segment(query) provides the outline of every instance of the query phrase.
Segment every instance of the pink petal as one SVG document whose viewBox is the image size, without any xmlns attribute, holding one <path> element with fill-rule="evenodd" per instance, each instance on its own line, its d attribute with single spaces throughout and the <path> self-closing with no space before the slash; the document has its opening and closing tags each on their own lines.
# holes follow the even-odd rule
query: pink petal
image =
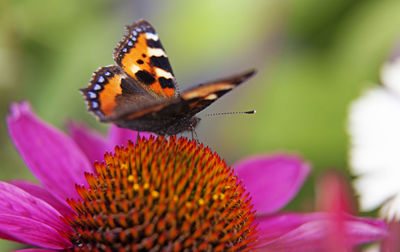
<svg viewBox="0 0 400 252">
<path fill-rule="evenodd" d="M 109 135 L 108 142 L 109 143 L 107 151 L 109 151 L 113 152 L 116 145 L 121 145 L 126 146 L 129 139 L 130 140 L 134 143 L 136 142 L 138 136 L 138 132 L 137 131 L 121 128 L 113 124 L 110 127 L 109 131 Z M 139 137 L 144 137 L 148 139 L 151 134 L 152 133 L 144 132 L 139 132 Z"/>
<path fill-rule="evenodd" d="M 50 205 L 44 201 L 9 183 L 0 181 L 0 214 L 5 215 L 9 215 L 18 216 L 31 219 L 35 221 L 40 222 L 54 228 L 58 230 L 67 232 L 70 228 L 61 219 L 61 214 L 57 211 Z"/>
<path fill-rule="evenodd" d="M 0 229 L 0 239 L 8 240 L 17 242 L 21 242 L 20 240 L 14 237 L 13 237 L 6 233 L 3 233 Z"/>
<path fill-rule="evenodd" d="M 71 122 L 68 125 L 69 133 L 74 140 L 79 146 L 86 155 L 91 162 L 104 160 L 104 154 L 107 152 L 114 152 L 116 145 L 121 145 L 126 146 L 129 139 L 134 143 L 135 143 L 137 139 L 138 133 L 137 131 L 121 128 L 113 124 L 109 127 L 109 134 L 107 139 L 98 132 L 93 130 L 92 130 L 83 124 L 79 124 Z M 145 132 L 141 132 L 138 134 L 142 137 L 148 138 L 152 134 Z"/>
<path fill-rule="evenodd" d="M 399 236 L 400 238 L 400 221 L 393 221 L 388 224 L 389 226 L 389 236 L 385 238 L 383 242 L 382 243 L 381 251 L 383 252 L 387 252 L 400 251 L 400 241 Z"/>
<path fill-rule="evenodd" d="M 62 249 L 70 247 L 71 243 L 62 236 L 60 234 L 57 230 L 41 222 L 33 220 L 33 219 L 20 216 L 0 214 L 0 231 L 8 234 L 16 238 L 20 242 L 46 248 L 55 249 Z"/>
<path fill-rule="evenodd" d="M 341 212 L 351 213 L 355 212 L 355 205 L 351 202 L 356 202 L 351 197 L 349 186 L 345 178 L 341 174 L 336 171 L 332 171 L 326 172 L 322 176 L 318 178 L 317 189 L 316 191 L 317 195 L 317 208 L 319 211 L 328 212 L 343 213 Z"/>
<path fill-rule="evenodd" d="M 233 166 L 239 177 L 243 182 L 247 190 L 251 194 L 253 202 L 258 213 L 263 214 L 275 212 L 287 204 L 297 193 L 304 182 L 310 171 L 310 165 L 299 157 L 292 155 L 279 154 L 270 156 L 264 155 L 257 155 L 240 161 Z"/>
<path fill-rule="evenodd" d="M 63 200 L 70 197 L 79 197 L 75 189 L 75 184 L 82 184 L 86 185 L 86 181 L 83 175 L 85 171 L 93 173 L 93 169 L 86 157 L 73 140 L 55 128 L 43 122 L 32 112 L 28 103 L 24 102 L 20 104 L 13 104 L 11 107 L 11 114 L 7 117 L 7 121 L 10 135 L 15 145 L 25 162 L 32 172 L 44 186 L 46 189 L 59 197 Z"/>
<path fill-rule="evenodd" d="M 265 251 L 333 251 L 338 247 L 330 247 L 329 238 L 333 235 L 330 227 L 335 224 L 336 218 L 336 214 L 324 213 L 316 213 L 303 215 L 287 213 L 257 219 L 259 224 L 260 250 Z M 366 218 L 359 218 L 348 215 L 344 215 L 344 236 L 347 240 L 347 244 L 352 246 L 381 239 L 387 235 L 386 226 L 383 221 Z"/>
<path fill-rule="evenodd" d="M 74 212 L 71 208 L 65 201 L 61 201 L 57 198 L 52 195 L 46 190 L 44 188 L 29 181 L 28 181 L 17 180 L 8 182 L 22 189 L 32 195 L 46 202 L 56 209 L 61 215 L 66 216 L 72 215 Z"/>
<path fill-rule="evenodd" d="M 263 243 L 268 243 L 299 227 L 310 219 L 307 215 L 292 213 L 281 213 L 279 214 L 275 214 L 257 217 L 255 221 L 258 225 L 258 230 L 259 228 L 258 234 L 262 239 Z"/>
<path fill-rule="evenodd" d="M 69 134 L 72 138 L 86 155 L 88 159 L 92 164 L 95 161 L 103 161 L 105 152 L 108 148 L 108 144 L 105 137 L 100 134 L 100 133 L 90 129 L 83 124 L 74 123 L 70 121 L 67 125 Z"/>
<path fill-rule="evenodd" d="M 353 206 L 347 183 L 343 176 L 336 171 L 329 171 L 331 172 L 326 172 L 318 178 L 317 189 L 316 191 L 317 195 L 317 209 L 320 211 L 333 213 L 335 220 L 327 227 L 332 234 L 325 241 L 327 247 L 332 248 L 328 251 L 350 251 L 352 246 L 347 238 L 346 229 L 346 219 L 347 215 L 341 213 L 348 213 L 355 212 L 355 207 Z"/>
<path fill-rule="evenodd" d="M 48 249 L 23 249 L 19 250 L 15 250 L 12 252 L 54 252 L 54 250 Z"/>
</svg>

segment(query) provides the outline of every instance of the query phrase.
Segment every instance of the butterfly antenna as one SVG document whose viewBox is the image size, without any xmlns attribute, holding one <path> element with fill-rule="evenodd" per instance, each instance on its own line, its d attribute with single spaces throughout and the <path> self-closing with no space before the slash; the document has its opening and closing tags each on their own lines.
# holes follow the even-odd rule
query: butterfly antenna
<svg viewBox="0 0 400 252">
<path fill-rule="evenodd" d="M 216 116 L 225 115 L 240 114 L 255 114 L 256 112 L 256 110 L 250 110 L 252 111 L 247 111 L 231 112 L 224 112 L 214 113 L 206 114 L 206 116 Z"/>
</svg>

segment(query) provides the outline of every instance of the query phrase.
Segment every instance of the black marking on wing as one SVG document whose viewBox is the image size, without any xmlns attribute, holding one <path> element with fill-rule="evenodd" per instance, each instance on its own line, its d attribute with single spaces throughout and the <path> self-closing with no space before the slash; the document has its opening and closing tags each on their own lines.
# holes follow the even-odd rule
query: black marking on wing
<svg viewBox="0 0 400 252">
<path fill-rule="evenodd" d="M 136 71 L 135 75 L 138 80 L 147 85 L 149 85 L 155 82 L 155 78 L 147 71 L 145 70 L 141 70 L 137 72 Z"/>
<path fill-rule="evenodd" d="M 163 48 L 161 44 L 160 40 L 155 41 L 151 39 L 148 39 L 147 41 L 146 39 L 147 45 L 148 46 L 151 48 L 161 48 L 161 49 Z"/>
<path fill-rule="evenodd" d="M 150 61 L 150 63 L 156 67 L 160 68 L 166 71 L 171 73 L 173 75 L 172 69 L 169 63 L 169 61 L 167 57 L 163 56 L 151 56 Z"/>
<path fill-rule="evenodd" d="M 169 79 L 162 77 L 161 77 L 158 79 L 160 84 L 162 88 L 174 88 L 175 86 L 173 79 Z"/>
</svg>

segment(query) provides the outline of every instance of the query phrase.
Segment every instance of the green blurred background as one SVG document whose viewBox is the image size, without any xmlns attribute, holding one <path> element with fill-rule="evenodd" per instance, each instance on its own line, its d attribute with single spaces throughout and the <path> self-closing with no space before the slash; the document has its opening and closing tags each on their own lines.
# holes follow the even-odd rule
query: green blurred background
<svg viewBox="0 0 400 252">
<path fill-rule="evenodd" d="M 5 121 L 10 102 L 28 100 L 41 118 L 63 129 L 66 119 L 83 121 L 104 132 L 107 126 L 99 124 L 88 112 L 78 89 L 86 86 L 93 71 L 101 66 L 112 64 L 112 51 L 124 34 L 124 26 L 142 18 L 149 20 L 157 30 L 169 57 L 180 87 L 184 89 L 201 82 L 225 76 L 255 67 L 259 71 L 255 77 L 207 109 L 205 113 L 236 111 L 255 109 L 258 113 L 251 116 L 245 115 L 214 117 L 204 117 L 197 131 L 200 141 L 210 146 L 231 164 L 249 154 L 280 150 L 298 151 L 314 165 L 314 173 L 296 199 L 287 209 L 308 210 L 313 208 L 313 191 L 315 175 L 333 167 L 347 172 L 347 148 L 346 121 L 348 104 L 365 88 L 379 82 L 379 69 L 400 37 L 400 0 L 251 0 L 247 1 L 215 0 L 191 1 L 185 0 L 163 1 L 149 0 L 145 1 L 77 0 L 62 1 L 52 0 L 0 0 L 0 117 L 4 119 L 0 126 L 0 141 L 1 179 L 34 179 L 15 150 L 9 138 Z M 22 247 L 13 243 L 2 242 L 0 248 L 5 251 Z"/>
</svg>

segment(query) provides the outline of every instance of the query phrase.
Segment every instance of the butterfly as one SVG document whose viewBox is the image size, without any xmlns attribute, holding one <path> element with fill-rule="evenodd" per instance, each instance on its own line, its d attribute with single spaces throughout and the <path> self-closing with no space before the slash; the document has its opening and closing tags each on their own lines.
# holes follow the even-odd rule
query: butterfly
<svg viewBox="0 0 400 252">
<path fill-rule="evenodd" d="M 222 96 L 236 87 L 253 75 L 255 71 L 253 70 L 226 78 L 198 85 L 181 93 L 178 90 L 176 81 L 167 56 L 162 46 L 158 35 L 153 27 L 146 20 L 141 20 L 126 27 L 128 32 L 114 50 L 113 57 L 117 65 L 104 66 L 94 72 L 87 88 L 80 89 L 86 100 L 89 110 L 102 122 L 114 123 L 120 127 L 140 131 L 153 132 L 160 135 L 174 135 L 186 131 L 193 131 L 201 118 L 194 116 Z"/>
</svg>

